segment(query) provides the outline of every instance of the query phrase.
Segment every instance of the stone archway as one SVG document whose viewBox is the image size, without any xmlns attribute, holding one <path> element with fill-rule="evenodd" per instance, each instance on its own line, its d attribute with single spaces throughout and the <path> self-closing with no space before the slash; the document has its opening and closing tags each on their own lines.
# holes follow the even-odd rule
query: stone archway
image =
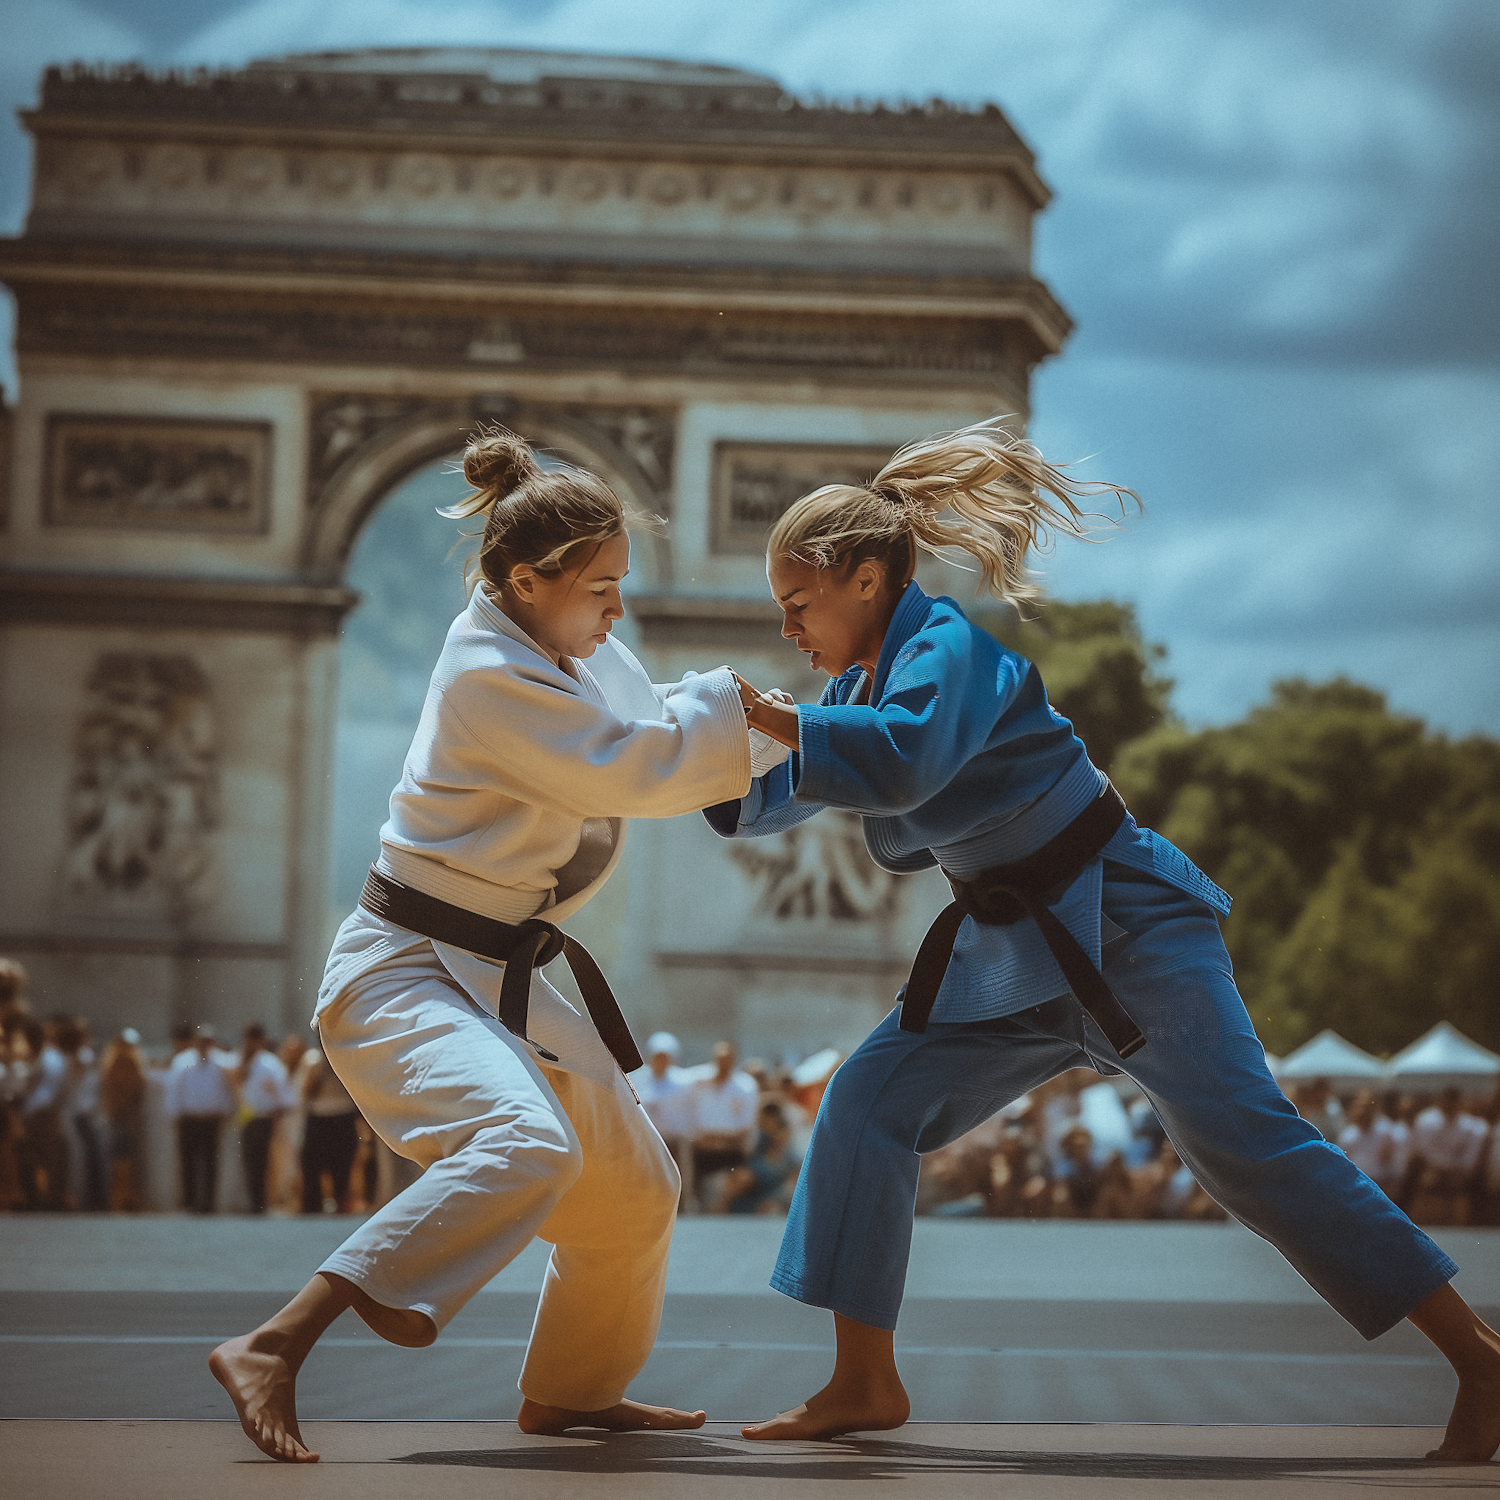
<svg viewBox="0 0 1500 1500">
<path fill-rule="evenodd" d="M 775 506 L 919 435 L 1004 411 L 1026 413 L 1029 372 L 1067 337 L 1069 318 L 1030 267 L 1031 220 L 1048 198 L 1028 150 L 998 108 L 787 106 L 775 80 L 666 61 L 440 49 L 280 58 L 214 76 L 50 69 L 27 123 L 37 148 L 25 233 L 0 242 L 0 277 L 16 294 L 20 400 L 0 439 L 0 948 L 31 966 L 38 1007 L 86 1013 L 101 1030 L 129 1023 L 161 1043 L 172 1020 L 304 1025 L 323 964 L 331 721 L 350 549 L 391 488 L 492 419 L 606 477 L 629 502 L 668 517 L 672 532 L 635 548 L 630 615 L 656 681 L 732 659 L 773 684 L 790 668 L 768 612 L 758 541 Z M 859 1033 L 887 1001 L 896 956 L 922 924 L 914 902 L 893 918 L 844 866 L 844 843 L 798 850 L 791 871 L 742 867 L 686 823 L 632 833 L 632 870 L 581 916 L 646 1025 L 669 1024 L 692 1048 L 729 1033 L 750 1049 L 817 1046 Z"/>
<path fill-rule="evenodd" d="M 341 623 L 337 683 L 325 704 L 331 794 L 326 829 L 330 932 L 351 906 L 375 848 L 385 800 L 397 779 L 441 636 L 462 598 L 447 586 L 459 563 L 449 554 L 435 573 L 428 522 L 454 542 L 460 537 L 457 524 L 417 514 L 450 503 L 467 489 L 456 475 L 439 500 L 423 474 L 458 455 L 467 436 L 482 423 L 500 421 L 529 440 L 540 454 L 587 468 L 605 478 L 632 509 L 651 513 L 668 509 L 662 486 L 670 480 L 672 414 L 639 408 L 567 409 L 485 398 L 448 403 L 344 394 L 314 398 L 310 482 L 324 481 L 310 510 L 304 557 L 309 573 L 337 578 L 360 601 Z M 408 556 L 424 581 L 414 592 L 379 564 L 373 578 L 350 573 L 366 540 L 388 522 L 407 529 Z M 655 592 L 669 565 L 666 538 L 646 530 L 635 535 L 631 586 Z M 418 512 L 399 519 L 386 511 L 415 482 L 426 491 Z M 403 623 L 395 635 L 385 638 L 379 619 L 360 613 L 366 603 L 394 607 Z M 429 653 L 418 662 L 409 649 L 419 630 Z M 386 691 L 369 694 L 370 683 L 383 684 Z M 374 600 L 364 597 L 373 582 L 378 591 Z"/>
<path fill-rule="evenodd" d="M 427 463 L 457 451 L 474 428 L 493 421 L 511 428 L 540 448 L 601 475 L 630 506 L 663 515 L 669 510 L 676 414 L 670 410 L 644 407 L 557 406 L 481 395 L 462 401 L 340 393 L 316 396 L 311 404 L 308 466 L 308 520 L 302 560 L 307 574 L 332 582 L 339 579 L 363 523 L 397 484 Z M 665 538 L 653 537 L 636 562 L 639 587 L 656 590 L 670 583 L 670 552 Z"/>
</svg>

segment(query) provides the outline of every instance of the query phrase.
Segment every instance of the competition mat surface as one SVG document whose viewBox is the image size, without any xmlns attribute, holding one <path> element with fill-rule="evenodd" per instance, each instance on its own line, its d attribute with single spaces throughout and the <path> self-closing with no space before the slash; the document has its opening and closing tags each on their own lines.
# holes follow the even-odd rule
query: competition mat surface
<svg viewBox="0 0 1500 1500">
<path fill-rule="evenodd" d="M 291 1494 L 355 1500 L 467 1500 L 632 1497 L 793 1497 L 797 1500 L 919 1493 L 934 1500 L 1074 1500 L 1234 1496 L 1249 1500 L 1370 1500 L 1370 1496 L 1465 1496 L 1495 1484 L 1496 1466 L 1434 1466 L 1412 1457 L 1439 1434 L 1412 1428 L 911 1424 L 894 1434 L 820 1444 L 752 1445 L 723 1423 L 693 1433 L 525 1437 L 510 1423 L 315 1423 L 304 1433 L 322 1452 L 322 1462 L 288 1471 L 255 1453 L 234 1424 L 218 1422 L 23 1422 L 0 1424 L 7 1492 L 31 1500 L 72 1500 L 95 1493 L 125 1500 L 225 1500 Z"/>
</svg>

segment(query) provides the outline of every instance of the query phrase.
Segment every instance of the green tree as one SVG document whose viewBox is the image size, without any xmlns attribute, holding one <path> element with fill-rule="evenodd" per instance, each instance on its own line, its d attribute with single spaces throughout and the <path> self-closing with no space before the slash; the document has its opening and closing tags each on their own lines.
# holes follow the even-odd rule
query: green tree
<svg viewBox="0 0 1500 1500">
<path fill-rule="evenodd" d="M 1330 1025 L 1361 1045 L 1385 1052 L 1405 1044 L 1442 1016 L 1489 1045 L 1500 1045 L 1500 1016 L 1495 977 L 1500 959 L 1500 744 L 1481 737 L 1455 743 L 1429 732 L 1420 719 L 1391 713 L 1381 694 L 1343 679 L 1317 686 L 1297 679 L 1276 684 L 1271 701 L 1239 723 L 1193 734 L 1169 723 L 1124 745 L 1111 772 L 1139 821 L 1173 840 L 1236 898 L 1224 934 L 1253 1017 L 1267 1045 L 1282 1051 Z"/>
<path fill-rule="evenodd" d="M 1157 675 L 1155 667 L 1165 656 L 1164 648 L 1144 643 L 1132 606 L 1106 600 L 1077 603 L 1048 602 L 1033 621 L 987 620 L 986 625 L 1001 641 L 1032 660 L 1042 674 L 1051 703 L 1072 722 L 1095 764 L 1108 773 L 1122 745 L 1168 722 L 1172 681 Z"/>
</svg>

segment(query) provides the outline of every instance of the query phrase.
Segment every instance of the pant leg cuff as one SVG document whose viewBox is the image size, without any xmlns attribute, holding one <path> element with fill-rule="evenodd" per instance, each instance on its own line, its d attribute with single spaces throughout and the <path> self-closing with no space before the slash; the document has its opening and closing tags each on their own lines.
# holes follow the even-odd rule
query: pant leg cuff
<svg viewBox="0 0 1500 1500">
<path fill-rule="evenodd" d="M 1444 1253 L 1432 1266 L 1430 1275 L 1419 1290 L 1410 1291 L 1402 1299 L 1399 1309 L 1393 1312 L 1386 1309 L 1371 1310 L 1363 1316 L 1341 1313 L 1367 1341 L 1376 1339 L 1404 1321 L 1416 1307 L 1452 1280 L 1459 1270 L 1459 1265 Z"/>
<path fill-rule="evenodd" d="M 357 1259 L 343 1256 L 341 1252 L 334 1252 L 316 1270 L 336 1275 L 352 1283 L 374 1301 L 395 1311 L 417 1312 L 429 1318 L 440 1333 L 449 1319 L 436 1306 L 422 1301 L 414 1301 L 383 1288 L 371 1277 L 367 1266 Z"/>
<path fill-rule="evenodd" d="M 835 1294 L 810 1292 L 801 1282 L 789 1276 L 774 1273 L 770 1282 L 772 1288 L 807 1305 L 819 1307 L 861 1323 L 888 1331 L 894 1331 L 899 1315 L 899 1303 L 895 1307 L 869 1305 Z"/>
</svg>

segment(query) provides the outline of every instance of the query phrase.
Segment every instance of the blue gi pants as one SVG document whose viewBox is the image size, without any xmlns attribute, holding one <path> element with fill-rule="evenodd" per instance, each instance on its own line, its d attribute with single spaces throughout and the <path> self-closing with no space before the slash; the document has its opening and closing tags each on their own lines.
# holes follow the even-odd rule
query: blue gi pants
<svg viewBox="0 0 1500 1500">
<path fill-rule="evenodd" d="M 1129 935 L 1121 951 L 1106 951 L 1105 977 L 1148 1040 L 1129 1060 L 1122 1060 L 1070 995 L 987 1022 L 931 1024 L 923 1036 L 902 1032 L 894 1010 L 836 1072 L 821 1105 L 771 1285 L 793 1297 L 886 1330 L 896 1326 L 909 1256 L 920 1155 L 951 1142 L 1026 1092 L 1067 1069 L 1096 1065 L 1128 1074 L 1144 1090 L 1181 1158 L 1209 1194 L 1239 1221 L 1274 1245 L 1319 1294 L 1367 1339 L 1383 1334 L 1456 1273 L 1457 1265 L 1288 1102 L 1270 1075 L 1209 907 L 1149 877 L 1106 865 L 1104 912 Z"/>
</svg>

